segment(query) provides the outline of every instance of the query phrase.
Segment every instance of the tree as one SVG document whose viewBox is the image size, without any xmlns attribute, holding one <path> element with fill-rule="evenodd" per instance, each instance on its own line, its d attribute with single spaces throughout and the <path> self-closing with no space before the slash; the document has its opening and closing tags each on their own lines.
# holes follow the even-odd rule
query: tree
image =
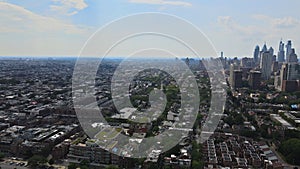
<svg viewBox="0 0 300 169">
<path fill-rule="evenodd" d="M 166 165 L 162 168 L 165 169 L 171 169 L 173 168 L 169 165 Z"/>
<path fill-rule="evenodd" d="M 286 130 L 285 133 L 285 139 L 296 138 L 300 139 L 300 132 L 296 130 Z"/>
<path fill-rule="evenodd" d="M 73 163 L 71 163 L 68 165 L 68 169 L 76 169 L 77 167 L 77 165 Z"/>
<path fill-rule="evenodd" d="M 159 131 L 159 127 L 158 126 L 154 126 L 152 130 L 154 131 L 152 132 L 158 132 Z"/>
<path fill-rule="evenodd" d="M 3 153 L 0 153 L 0 161 L 4 160 L 2 159 L 6 157 L 5 156 Z"/>
<path fill-rule="evenodd" d="M 192 169 L 200 169 L 201 167 L 200 163 L 197 161 L 193 161 L 192 164 Z"/>
<path fill-rule="evenodd" d="M 51 165 L 55 164 L 54 163 L 54 162 L 53 158 L 51 158 L 48 163 Z"/>
<path fill-rule="evenodd" d="M 106 169 L 119 169 L 119 167 L 114 165 L 110 165 L 105 168 Z"/>
<path fill-rule="evenodd" d="M 239 115 L 235 116 L 234 120 L 235 124 L 240 125 L 242 125 L 244 121 L 244 119 L 242 115 L 241 114 L 237 114 Z"/>
<path fill-rule="evenodd" d="M 300 165 L 300 160 L 299 156 L 300 152 L 300 139 L 293 138 L 283 142 L 280 146 L 279 149 L 280 152 L 284 155 L 287 162 L 294 165 Z"/>
<path fill-rule="evenodd" d="M 258 127 L 258 131 L 259 131 L 261 136 L 264 138 L 271 138 L 269 134 L 268 133 L 268 128 L 270 127 L 264 124 L 263 123 L 260 127 L 259 129 Z"/>
<path fill-rule="evenodd" d="M 82 166 L 81 164 L 80 169 L 89 169 L 89 167 L 85 165 Z"/>
<path fill-rule="evenodd" d="M 204 168 L 203 167 L 203 157 L 201 152 L 202 150 L 202 145 L 197 143 L 198 142 L 194 141 L 192 143 L 192 153 L 191 151 L 192 159 L 192 169 Z"/>
<path fill-rule="evenodd" d="M 37 168 L 39 166 L 44 164 L 48 162 L 46 158 L 42 156 L 35 155 L 33 156 L 29 159 L 28 160 L 28 165 L 32 168 Z"/>
<path fill-rule="evenodd" d="M 84 160 L 80 162 L 80 169 L 88 169 L 89 167 L 89 161 L 88 160 Z"/>
</svg>

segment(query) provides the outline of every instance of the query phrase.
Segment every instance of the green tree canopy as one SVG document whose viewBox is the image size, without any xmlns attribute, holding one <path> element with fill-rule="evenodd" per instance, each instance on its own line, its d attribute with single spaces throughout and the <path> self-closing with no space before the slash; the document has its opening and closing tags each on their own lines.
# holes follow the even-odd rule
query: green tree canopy
<svg viewBox="0 0 300 169">
<path fill-rule="evenodd" d="M 105 168 L 106 169 L 119 169 L 119 167 L 114 165 L 110 165 Z"/>
<path fill-rule="evenodd" d="M 36 155 L 32 156 L 32 157 L 28 159 L 28 165 L 32 168 L 37 168 L 39 166 L 44 164 L 48 162 L 46 158 L 42 156 Z"/>
<path fill-rule="evenodd" d="M 287 162 L 294 165 L 300 165 L 300 157 L 299 159 L 300 151 L 300 139 L 293 138 L 283 142 L 279 148 L 279 151 L 284 155 Z"/>
</svg>

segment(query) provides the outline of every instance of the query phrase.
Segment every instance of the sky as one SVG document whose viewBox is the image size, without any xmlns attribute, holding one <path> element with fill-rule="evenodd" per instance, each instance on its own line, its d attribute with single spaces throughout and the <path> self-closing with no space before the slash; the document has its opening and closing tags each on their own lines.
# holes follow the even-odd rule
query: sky
<svg viewBox="0 0 300 169">
<path fill-rule="evenodd" d="M 198 27 L 212 43 L 219 54 L 222 50 L 226 56 L 233 57 L 241 57 L 248 56 L 252 57 L 255 46 L 266 43 L 268 47 L 272 46 L 277 52 L 280 39 L 284 41 L 291 40 L 297 52 L 300 48 L 300 16 L 298 10 L 300 4 L 299 0 L 202 0 L 37 0 L 0 0 L 0 56 L 77 56 L 88 39 L 100 28 L 118 18 L 139 13 L 148 12 L 159 12 L 177 16 L 186 20 Z M 116 31 L 123 31 L 121 28 Z"/>
</svg>

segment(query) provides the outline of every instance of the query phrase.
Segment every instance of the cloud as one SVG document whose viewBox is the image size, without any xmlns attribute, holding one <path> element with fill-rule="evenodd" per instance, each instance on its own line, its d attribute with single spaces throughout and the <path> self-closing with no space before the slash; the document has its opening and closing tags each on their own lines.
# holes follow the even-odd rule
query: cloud
<svg viewBox="0 0 300 169">
<path fill-rule="evenodd" d="M 0 55 L 13 55 L 17 56 L 24 55 L 30 56 L 55 55 L 76 55 L 83 44 L 93 31 L 93 28 L 88 27 L 84 26 L 80 26 L 57 19 L 50 17 L 39 15 L 28 10 L 20 6 L 4 2 L 0 2 L 0 20 L 1 24 L 0 31 L 0 51 L 1 51 Z"/>
<path fill-rule="evenodd" d="M 269 16 L 263 15 L 254 15 L 251 17 L 255 20 L 251 20 L 247 21 L 248 25 L 244 25 L 234 20 L 232 17 L 228 16 L 220 16 L 218 17 L 218 21 L 219 25 L 220 25 L 226 28 L 226 29 L 235 33 L 240 33 L 244 35 L 252 35 L 269 36 L 267 37 L 274 36 L 280 34 L 287 34 L 288 32 L 292 32 L 300 29 L 300 21 L 297 19 L 292 17 L 274 18 Z"/>
<path fill-rule="evenodd" d="M 192 6 L 192 4 L 188 2 L 183 1 L 179 1 L 163 0 L 129 0 L 130 3 L 138 3 L 145 4 L 160 5 L 166 5 L 181 6 L 188 7 Z"/>
<path fill-rule="evenodd" d="M 300 24 L 299 20 L 296 19 L 291 17 L 286 17 L 284 18 L 278 18 L 273 20 L 273 25 L 279 28 L 289 28 L 297 26 Z"/>
<path fill-rule="evenodd" d="M 51 5 L 50 8 L 53 11 L 61 13 L 59 14 L 64 14 L 69 16 L 74 15 L 78 13 L 78 11 L 82 10 L 88 7 L 87 2 L 86 4 L 84 0 L 52 0 L 52 2 L 56 5 Z"/>
<path fill-rule="evenodd" d="M 288 28 L 292 28 L 300 25 L 300 21 L 298 19 L 288 16 L 289 17 L 278 18 L 274 18 L 269 16 L 263 15 L 253 15 L 252 17 L 257 20 L 268 22 L 273 28 L 280 28 L 278 29 L 283 28 L 281 29 Z"/>
<path fill-rule="evenodd" d="M 235 25 L 235 23 L 231 16 L 219 16 L 217 21 L 219 24 L 231 27 L 231 26 Z"/>
<path fill-rule="evenodd" d="M 74 33 L 79 34 L 77 33 L 82 33 L 85 31 L 84 29 L 72 24 L 63 22 L 63 21 L 53 18 L 39 15 L 32 12 L 22 7 L 12 4 L 4 2 L 0 2 L 0 11 L 1 9 L 0 17 L 0 21 L 2 25 L 0 29 L 0 33 L 9 32 L 49 32 L 55 32 Z"/>
<path fill-rule="evenodd" d="M 219 16 L 218 19 L 218 24 L 226 28 L 227 30 L 228 31 L 241 34 L 251 36 L 256 35 L 260 35 L 265 32 L 264 31 L 264 30 L 257 26 L 253 25 L 249 25 L 245 26 L 240 24 L 236 21 L 230 16 Z"/>
<path fill-rule="evenodd" d="M 265 15 L 259 14 L 255 14 L 250 17 L 252 18 L 254 18 L 252 19 L 263 21 L 272 19 L 272 17 Z"/>
</svg>

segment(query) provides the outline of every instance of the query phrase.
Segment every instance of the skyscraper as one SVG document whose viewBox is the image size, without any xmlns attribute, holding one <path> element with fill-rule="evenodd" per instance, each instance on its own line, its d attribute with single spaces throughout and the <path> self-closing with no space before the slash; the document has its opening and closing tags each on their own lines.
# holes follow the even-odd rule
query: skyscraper
<svg viewBox="0 0 300 169">
<path fill-rule="evenodd" d="M 242 86 L 242 71 L 240 70 L 235 70 L 233 74 L 233 81 L 232 88 L 237 89 L 237 88 L 241 88 Z"/>
<path fill-rule="evenodd" d="M 279 68 L 279 64 L 278 61 L 273 61 L 272 66 L 272 72 L 277 72 Z"/>
<path fill-rule="evenodd" d="M 230 64 L 230 72 L 229 83 L 232 87 L 233 81 L 232 83 L 233 79 L 233 75 L 234 71 L 237 67 L 236 65 L 232 64 Z"/>
<path fill-rule="evenodd" d="M 236 64 L 231 64 L 230 67 L 230 77 L 229 82 L 231 86 L 234 89 L 243 87 L 242 86 L 242 72 L 243 71 L 239 70 L 239 66 L 235 65 Z"/>
<path fill-rule="evenodd" d="M 235 64 L 231 64 L 230 67 L 230 72 L 229 83 L 232 88 L 236 88 L 237 84 L 236 86 L 236 79 L 240 77 L 236 77 L 238 76 L 236 75 L 240 76 L 239 75 L 238 73 L 234 73 L 238 70 L 239 70 L 239 66 Z M 242 72 L 240 75 L 241 81 L 242 79 Z"/>
<path fill-rule="evenodd" d="M 267 52 L 268 52 L 268 48 L 267 47 L 266 42 L 265 42 L 260 52 L 259 57 L 259 61 L 258 59 L 259 63 L 258 61 L 259 65 L 261 64 L 261 59 L 262 53 Z"/>
<path fill-rule="evenodd" d="M 244 68 L 253 68 L 254 66 L 254 62 L 252 58 L 249 58 L 245 57 L 241 59 L 240 66 Z"/>
<path fill-rule="evenodd" d="M 267 43 L 265 43 L 262 49 L 261 53 L 269 51 L 268 50 L 266 44 Z"/>
<path fill-rule="evenodd" d="M 297 63 L 286 63 L 282 65 L 279 78 L 278 76 L 276 81 L 275 86 L 278 90 L 282 91 L 286 91 L 291 92 L 299 90 L 300 69 L 300 65 Z"/>
<path fill-rule="evenodd" d="M 254 58 L 254 63 L 257 64 L 259 60 L 258 61 L 259 57 L 260 49 L 258 45 L 255 47 L 253 58 Z"/>
<path fill-rule="evenodd" d="M 279 44 L 278 58 L 278 62 L 284 62 L 285 61 L 285 57 L 284 44 L 282 41 L 282 39 Z"/>
<path fill-rule="evenodd" d="M 274 54 L 274 50 L 271 46 L 269 49 L 269 53 L 273 56 Z"/>
<path fill-rule="evenodd" d="M 260 65 L 262 76 L 262 77 L 264 80 L 268 80 L 271 76 L 272 72 L 272 69 L 273 55 L 268 51 L 266 52 L 261 53 L 261 58 Z"/>
<path fill-rule="evenodd" d="M 291 51 L 290 55 L 286 58 L 288 58 L 288 63 L 297 63 L 298 62 L 297 53 L 296 55 L 295 50 L 294 47 Z"/>
<path fill-rule="evenodd" d="M 286 76 L 286 80 L 300 80 L 300 65 L 297 63 L 291 63 L 287 64 L 287 69 L 286 74 L 287 72 Z"/>
<path fill-rule="evenodd" d="M 286 61 L 289 62 L 289 56 L 292 52 L 292 44 L 291 40 L 289 40 L 286 46 Z"/>
<path fill-rule="evenodd" d="M 249 84 L 250 88 L 256 90 L 260 88 L 261 78 L 261 72 L 257 71 L 250 71 L 249 80 Z"/>
<path fill-rule="evenodd" d="M 186 66 L 190 66 L 190 59 L 188 57 L 185 59 L 185 63 L 188 65 Z"/>
</svg>

